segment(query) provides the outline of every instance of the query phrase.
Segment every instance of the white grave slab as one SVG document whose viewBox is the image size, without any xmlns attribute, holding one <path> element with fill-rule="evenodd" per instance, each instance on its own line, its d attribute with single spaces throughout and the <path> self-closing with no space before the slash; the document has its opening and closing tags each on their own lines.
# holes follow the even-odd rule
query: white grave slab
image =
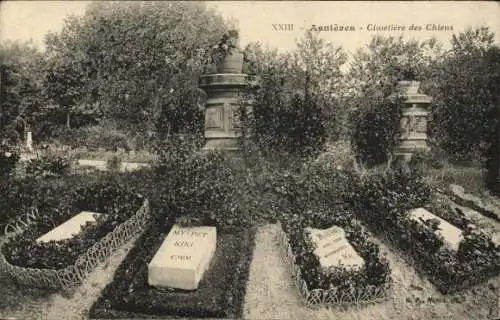
<svg viewBox="0 0 500 320">
<path fill-rule="evenodd" d="M 455 251 L 458 251 L 460 241 L 463 239 L 463 232 L 458 228 L 454 226 L 445 220 L 433 214 L 427 210 L 423 208 L 417 208 L 409 211 L 409 218 L 421 223 L 428 220 L 432 219 L 436 219 L 440 221 L 439 228 L 436 233 L 442 236 L 444 240 L 445 245 L 449 248 Z"/>
<path fill-rule="evenodd" d="M 58 241 L 72 238 L 76 235 L 81 232 L 81 228 L 89 222 L 95 223 L 97 218 L 103 214 L 99 213 L 86 211 L 83 211 L 73 217 L 50 231 L 37 239 L 36 242 L 41 243 L 52 241 Z"/>
<path fill-rule="evenodd" d="M 338 267 L 342 265 L 349 269 L 358 269 L 362 268 L 364 264 L 364 260 L 354 249 L 345 236 L 345 231 L 341 228 L 337 226 L 332 226 L 331 228 L 323 229 L 305 228 L 306 232 L 308 233 L 310 238 L 316 246 L 316 248 L 314 252 L 319 259 L 320 263 L 323 268 Z"/>
<path fill-rule="evenodd" d="M 208 268 L 216 249 L 216 227 L 182 227 L 174 225 L 148 266 L 148 283 L 150 286 L 175 288 L 187 290 L 196 290 L 202 278 L 204 273 Z"/>
</svg>

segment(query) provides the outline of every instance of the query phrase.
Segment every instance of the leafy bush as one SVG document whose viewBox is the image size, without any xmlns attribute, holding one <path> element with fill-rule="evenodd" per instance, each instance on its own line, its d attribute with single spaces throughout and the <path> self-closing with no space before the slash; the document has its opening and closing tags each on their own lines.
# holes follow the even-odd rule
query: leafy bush
<svg viewBox="0 0 500 320">
<path fill-rule="evenodd" d="M 2 252 L 9 263 L 24 267 L 58 269 L 64 268 L 74 263 L 88 249 L 103 237 L 134 214 L 140 207 L 144 201 L 143 197 L 136 194 L 126 186 L 117 183 L 109 182 L 96 184 L 85 188 L 77 189 L 74 193 L 64 196 L 64 191 L 53 188 L 44 188 L 44 194 L 37 193 L 37 197 L 49 196 L 49 201 L 39 198 L 31 202 L 36 203 L 40 216 L 27 230 L 16 236 L 2 247 Z M 36 243 L 36 239 L 69 219 L 80 211 L 93 211 L 107 214 L 98 219 L 96 224 L 88 224 L 82 228 L 82 232 L 71 239 L 59 241 L 52 241 L 45 243 Z M 55 190 L 61 194 L 54 194 Z"/>
<path fill-rule="evenodd" d="M 489 190 L 496 195 L 500 195 L 500 123 L 496 121 L 493 133 L 489 138 L 488 141 L 489 146 L 486 152 L 486 160 L 485 165 L 487 172 L 485 183 Z M 498 111 L 496 115 L 495 113 L 496 118 L 499 118 Z"/>
<path fill-rule="evenodd" d="M 448 154 L 453 163 L 466 162 L 482 162 L 493 139 L 497 139 L 499 93 L 498 95 L 497 85 L 500 78 L 500 49 L 494 42 L 494 34 L 485 27 L 474 29 L 469 29 L 451 38 L 452 50 L 437 67 L 434 89 L 429 91 L 434 100 L 431 116 L 432 120 L 429 124 L 429 134 Z"/>
<path fill-rule="evenodd" d="M 401 96 L 393 99 L 388 98 L 384 99 L 379 103 L 367 106 L 360 106 L 351 113 L 352 139 L 352 145 L 355 151 L 357 160 L 370 166 L 373 166 L 387 161 L 388 157 L 396 146 L 399 138 L 399 128 L 403 105 Z"/>
<path fill-rule="evenodd" d="M 6 145 L 0 145 L 0 179 L 4 179 L 13 174 L 20 157 L 19 153 L 14 150 Z"/>
<path fill-rule="evenodd" d="M 116 155 L 114 155 L 109 159 L 107 160 L 106 165 L 107 170 L 113 172 L 117 172 L 120 170 L 122 161 L 120 157 Z"/>
<path fill-rule="evenodd" d="M 31 159 L 26 166 L 26 173 L 31 176 L 38 177 L 43 177 L 48 175 L 59 176 L 69 173 L 71 166 L 71 161 L 67 157 L 51 154 L 46 154 L 35 159 Z"/>
<path fill-rule="evenodd" d="M 206 154 L 190 154 L 189 150 L 184 148 L 180 150 L 166 150 L 154 168 L 160 196 L 160 206 L 165 209 L 165 214 L 174 215 L 177 219 L 186 218 L 188 222 L 196 224 L 215 224 L 223 230 L 242 227 L 250 223 L 249 219 L 244 215 L 236 198 L 238 186 L 238 181 L 235 176 L 235 168 L 228 156 L 222 153 L 210 151 Z"/>
<path fill-rule="evenodd" d="M 197 290 L 188 292 L 183 290 L 154 288 L 148 285 L 148 271 L 147 264 L 155 255 L 173 224 L 173 218 L 166 223 L 160 224 L 153 224 L 137 241 L 135 245 L 119 266 L 111 283 L 103 290 L 102 294 L 92 307 L 90 311 L 91 316 L 97 318 L 144 318 L 152 315 L 206 318 L 241 318 L 245 293 L 254 244 L 254 230 L 248 230 L 235 233 L 229 233 L 218 234 L 216 251 L 211 266 L 204 275 Z"/>
<path fill-rule="evenodd" d="M 245 109 L 241 107 L 241 118 L 245 137 L 255 142 L 266 155 L 278 152 L 300 157 L 313 157 L 324 150 L 327 136 L 327 131 L 324 123 L 326 116 L 318 98 L 312 93 L 307 91 L 303 94 L 297 93 L 291 94 L 286 88 L 282 79 L 277 79 L 273 74 L 261 77 L 261 86 L 253 96 L 244 99 L 252 99 L 252 112 L 248 113 Z"/>
<path fill-rule="evenodd" d="M 331 143 L 327 144 L 327 148 L 325 152 L 319 155 L 315 162 L 320 165 L 332 168 L 352 168 L 354 163 L 356 159 L 355 155 L 349 142 L 344 140 L 338 140 Z"/>
<path fill-rule="evenodd" d="M 371 174 L 357 181 L 354 188 L 350 193 L 350 202 L 354 207 L 358 217 L 375 233 L 389 239 L 393 244 L 411 257 L 419 271 L 423 273 L 443 293 L 451 293 L 471 286 L 481 282 L 499 273 L 500 267 L 500 251 L 491 241 L 481 233 L 467 231 L 470 227 L 468 220 L 458 212 L 439 202 L 433 196 L 434 190 L 424 182 L 419 170 L 407 171 L 400 168 L 385 174 L 381 173 Z M 444 246 L 443 239 L 435 233 L 436 224 L 424 226 L 408 217 L 408 210 L 419 207 L 426 207 L 433 213 L 445 219 L 459 228 L 464 229 L 465 237 L 460 243 L 457 254 Z"/>
</svg>

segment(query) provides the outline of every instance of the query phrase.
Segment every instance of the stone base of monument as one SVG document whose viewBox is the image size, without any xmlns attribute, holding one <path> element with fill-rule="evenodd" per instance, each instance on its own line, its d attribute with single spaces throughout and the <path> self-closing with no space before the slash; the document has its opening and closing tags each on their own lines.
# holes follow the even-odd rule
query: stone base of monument
<svg viewBox="0 0 500 320">
<path fill-rule="evenodd" d="M 183 289 L 184 290 L 196 290 L 205 272 L 208 268 L 215 252 L 216 248 L 216 227 L 181 227 L 178 225 L 174 225 L 148 266 L 148 284 L 153 287 Z"/>
<path fill-rule="evenodd" d="M 57 241 L 69 239 L 80 233 L 83 226 L 90 222 L 91 223 L 96 223 L 96 219 L 104 214 L 93 212 L 83 211 L 78 214 L 52 230 L 37 239 L 36 238 L 36 242 L 41 243 L 52 241 Z"/>
<path fill-rule="evenodd" d="M 236 152 L 240 150 L 240 147 L 237 139 L 231 138 L 223 139 L 220 138 L 216 139 L 207 139 L 205 146 L 200 150 L 205 151 L 216 150 L 223 151 L 231 151 Z"/>
</svg>

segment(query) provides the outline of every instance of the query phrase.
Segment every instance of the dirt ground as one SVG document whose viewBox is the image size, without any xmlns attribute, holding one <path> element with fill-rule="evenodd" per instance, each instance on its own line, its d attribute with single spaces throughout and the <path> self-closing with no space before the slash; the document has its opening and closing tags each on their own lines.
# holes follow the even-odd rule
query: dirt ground
<svg viewBox="0 0 500 320">
<path fill-rule="evenodd" d="M 393 292 L 388 301 L 347 311 L 323 309 L 313 310 L 307 308 L 293 283 L 291 274 L 281 257 L 278 236 L 278 227 L 274 225 L 267 225 L 260 228 L 257 234 L 254 257 L 251 266 L 244 309 L 244 319 L 348 319 L 371 320 L 399 319 L 404 320 L 453 319 L 476 320 L 494 319 L 498 317 L 500 277 L 490 280 L 488 284 L 453 296 L 443 296 L 426 280 L 421 278 L 400 256 L 383 244 L 379 243 L 390 262 L 394 284 Z M 87 281 L 70 295 L 62 295 L 58 293 L 47 294 L 40 290 L 19 288 L 1 272 L 0 303 L 0 319 L 88 319 L 88 310 L 101 291 L 112 278 L 115 270 L 134 242 L 130 242 L 119 250 L 105 263 L 99 266 L 89 277 Z"/>
</svg>

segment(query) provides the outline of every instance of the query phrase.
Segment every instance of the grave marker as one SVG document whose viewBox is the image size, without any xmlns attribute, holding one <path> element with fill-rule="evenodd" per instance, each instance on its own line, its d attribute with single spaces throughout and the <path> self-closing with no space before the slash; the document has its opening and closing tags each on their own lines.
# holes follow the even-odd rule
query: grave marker
<svg viewBox="0 0 500 320">
<path fill-rule="evenodd" d="M 100 213 L 85 211 L 83 211 L 78 214 L 50 231 L 37 239 L 36 242 L 41 243 L 52 241 L 58 241 L 72 238 L 76 235 L 81 232 L 81 228 L 89 222 L 95 223 L 97 218 L 104 215 Z"/>
<path fill-rule="evenodd" d="M 445 220 L 433 214 L 427 210 L 423 208 L 418 208 L 409 211 L 409 218 L 422 224 L 426 221 L 433 219 L 436 219 L 440 222 L 436 234 L 443 236 L 445 246 L 455 251 L 458 251 L 460 241 L 463 239 L 462 230 L 454 226 Z"/>
<path fill-rule="evenodd" d="M 364 265 L 364 261 L 350 244 L 345 236 L 345 231 L 341 228 L 337 226 L 333 226 L 325 230 L 310 228 L 305 229 L 313 243 L 317 246 L 314 252 L 319 259 L 320 263 L 323 268 L 336 267 L 343 265 L 348 269 L 359 269 Z"/>
<path fill-rule="evenodd" d="M 174 225 L 148 266 L 148 283 L 150 286 L 175 288 L 187 290 L 196 290 L 202 278 L 204 273 L 208 268 L 216 249 L 216 227 L 182 227 Z"/>
</svg>

